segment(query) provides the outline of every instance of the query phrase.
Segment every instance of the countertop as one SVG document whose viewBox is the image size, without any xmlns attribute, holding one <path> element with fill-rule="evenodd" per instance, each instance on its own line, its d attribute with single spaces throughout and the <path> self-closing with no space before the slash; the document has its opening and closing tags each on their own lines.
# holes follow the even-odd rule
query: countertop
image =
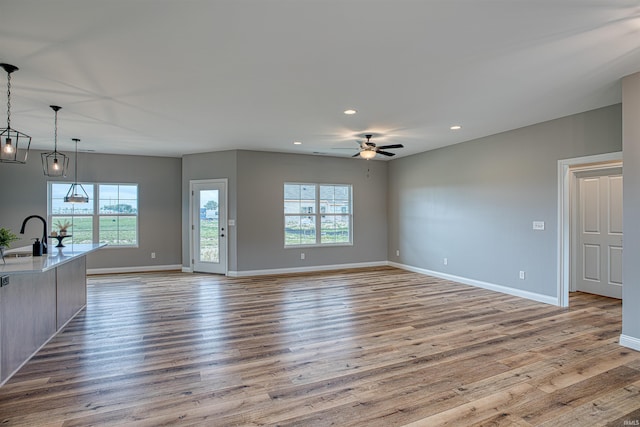
<svg viewBox="0 0 640 427">
<path fill-rule="evenodd" d="M 48 254 L 41 256 L 28 256 L 15 258 L 6 256 L 16 252 L 31 252 L 31 246 L 5 250 L 5 265 L 0 259 L 0 274 L 19 274 L 43 272 L 54 268 L 79 257 L 84 256 L 101 248 L 107 245 L 104 243 L 82 244 L 69 244 L 62 248 L 57 248 L 49 242 Z"/>
</svg>

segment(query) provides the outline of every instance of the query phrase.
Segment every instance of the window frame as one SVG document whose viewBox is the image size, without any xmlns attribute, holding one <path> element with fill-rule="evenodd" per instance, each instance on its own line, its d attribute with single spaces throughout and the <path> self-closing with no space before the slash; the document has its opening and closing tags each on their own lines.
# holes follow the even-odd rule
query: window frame
<svg viewBox="0 0 640 427">
<path fill-rule="evenodd" d="M 353 185 L 341 183 L 297 182 L 284 182 L 282 187 L 283 191 L 283 241 L 284 249 L 323 247 L 354 246 L 354 208 Z M 286 208 L 285 205 L 287 201 L 285 189 L 286 185 L 315 186 L 314 213 L 285 213 Z M 287 217 L 304 217 L 309 216 L 314 217 L 315 231 L 315 243 L 287 244 L 286 233 L 287 221 Z M 348 196 L 349 213 L 326 213 L 321 212 L 321 201 L 320 194 L 322 186 L 327 187 L 348 187 Z M 322 243 L 322 222 L 323 216 L 348 216 L 349 242 L 332 242 Z"/>
<path fill-rule="evenodd" d="M 100 243 L 100 219 L 104 217 L 136 217 L 135 226 L 135 244 L 116 244 L 107 242 L 106 248 L 114 249 L 125 248 L 138 248 L 140 245 L 140 192 L 138 183 L 110 182 L 78 182 L 85 187 L 92 187 L 92 197 L 89 198 L 89 203 L 92 204 L 93 214 L 56 214 L 52 213 L 53 205 L 52 201 L 53 193 L 53 185 L 59 185 L 70 186 L 70 183 L 59 181 L 47 181 L 47 220 L 49 227 L 48 234 L 53 230 L 53 223 L 57 218 L 64 217 L 74 217 L 91 218 L 92 228 L 92 243 Z M 100 186 L 136 186 L 136 209 L 134 214 L 130 213 L 124 214 L 113 213 L 105 214 L 100 213 Z"/>
</svg>

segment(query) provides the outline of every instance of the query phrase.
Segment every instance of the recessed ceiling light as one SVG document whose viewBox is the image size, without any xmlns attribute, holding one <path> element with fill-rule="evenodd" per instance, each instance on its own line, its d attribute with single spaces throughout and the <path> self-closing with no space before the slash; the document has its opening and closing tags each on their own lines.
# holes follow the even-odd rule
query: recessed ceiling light
<svg viewBox="0 0 640 427">
<path fill-rule="evenodd" d="M 459 125 L 454 125 L 449 128 L 452 130 L 457 130 L 461 129 L 461 126 Z"/>
<path fill-rule="evenodd" d="M 347 115 L 353 115 L 357 113 L 358 112 L 354 109 L 348 109 L 344 111 L 344 114 Z"/>
<path fill-rule="evenodd" d="M 294 141 L 293 144 L 296 145 L 302 145 L 302 142 L 298 141 Z"/>
</svg>

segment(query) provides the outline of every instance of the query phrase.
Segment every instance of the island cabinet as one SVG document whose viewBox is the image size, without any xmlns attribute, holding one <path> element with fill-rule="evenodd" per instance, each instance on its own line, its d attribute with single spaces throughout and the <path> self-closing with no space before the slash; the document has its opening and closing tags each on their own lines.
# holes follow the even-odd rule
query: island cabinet
<svg viewBox="0 0 640 427">
<path fill-rule="evenodd" d="M 14 259 L 8 258 L 6 264 L 0 266 L 0 272 L 4 282 L 0 290 L 0 385 L 5 383 L 9 378 L 80 311 L 86 306 L 87 297 L 86 288 L 86 254 L 104 245 L 77 245 L 65 251 L 59 250 L 55 254 L 26 260 L 18 258 Z"/>
<path fill-rule="evenodd" d="M 86 257 L 81 257 L 68 263 L 56 268 L 56 328 L 58 330 L 65 326 L 67 322 L 73 318 L 80 310 L 86 306 L 86 298 L 87 294 L 86 287 Z"/>
</svg>

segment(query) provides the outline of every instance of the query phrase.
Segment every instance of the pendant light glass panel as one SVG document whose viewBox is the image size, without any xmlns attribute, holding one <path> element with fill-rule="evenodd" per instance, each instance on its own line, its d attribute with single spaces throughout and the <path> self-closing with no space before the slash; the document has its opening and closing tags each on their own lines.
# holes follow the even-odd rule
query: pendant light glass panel
<svg viewBox="0 0 640 427">
<path fill-rule="evenodd" d="M 11 128 L 11 73 L 19 69 L 11 64 L 0 63 L 0 65 L 7 73 L 7 127 L 0 129 L 0 162 L 7 163 L 18 163 L 22 164 L 26 163 L 31 141 L 31 137 L 23 133 Z"/>
<path fill-rule="evenodd" d="M 51 177 L 65 177 L 68 169 L 69 158 L 67 156 L 60 153 L 54 153 L 42 153 L 42 157 L 43 169 L 44 175 Z"/>
<path fill-rule="evenodd" d="M 69 157 L 63 154 L 64 153 L 57 152 L 57 132 L 58 128 L 57 123 L 57 114 L 61 107 L 52 105 L 50 107 L 54 110 L 55 114 L 54 150 L 53 152 L 45 153 L 41 153 L 44 176 L 53 177 L 65 177 L 68 171 Z"/>
</svg>

